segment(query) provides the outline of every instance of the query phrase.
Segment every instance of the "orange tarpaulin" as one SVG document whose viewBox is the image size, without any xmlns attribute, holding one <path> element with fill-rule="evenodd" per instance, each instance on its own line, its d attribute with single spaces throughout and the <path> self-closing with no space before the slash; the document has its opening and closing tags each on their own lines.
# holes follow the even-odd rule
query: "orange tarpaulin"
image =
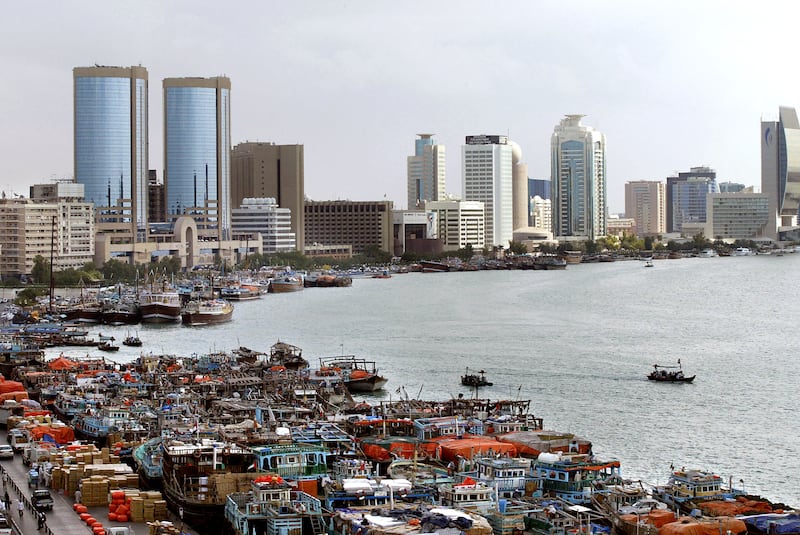
<svg viewBox="0 0 800 535">
<path fill-rule="evenodd" d="M 66 444 L 75 441 L 75 436 L 72 428 L 68 426 L 50 427 L 52 426 L 37 426 L 29 430 L 31 436 L 33 440 L 41 440 L 45 435 L 49 435 L 59 444 Z"/>
<path fill-rule="evenodd" d="M 667 524 L 675 522 L 675 512 L 668 510 L 652 510 L 646 515 L 639 515 L 631 514 L 621 515 L 620 518 L 626 522 L 633 524 L 636 524 L 641 521 L 644 521 L 658 528 L 660 528 Z"/>
<path fill-rule="evenodd" d="M 24 386 L 20 382 L 14 381 L 4 380 L 0 380 L 0 394 L 8 393 L 13 392 L 24 392 L 25 390 Z"/>
<path fill-rule="evenodd" d="M 722 517 L 702 522 L 686 517 L 682 517 L 679 521 L 670 523 L 665 525 L 659 529 L 659 535 L 717 535 L 728 532 L 735 534 L 745 533 L 747 529 L 744 522 L 734 518 Z"/>
<path fill-rule="evenodd" d="M 56 359 L 48 363 L 48 368 L 52 370 L 65 370 L 72 369 L 78 367 L 77 363 L 61 355 Z"/>
<path fill-rule="evenodd" d="M 767 501 L 751 500 L 741 496 L 734 501 L 723 501 L 717 500 L 700 502 L 698 506 L 704 514 L 711 516 L 730 516 L 760 514 L 773 512 L 772 506 Z"/>
<path fill-rule="evenodd" d="M 459 457 L 463 458 L 470 459 L 477 454 L 483 455 L 490 454 L 494 455 L 496 454 L 509 456 L 513 457 L 517 455 L 516 449 L 512 444 L 504 443 L 491 439 L 476 437 L 465 438 L 458 439 L 452 439 L 439 442 L 440 453 L 439 458 L 445 461 L 456 461 Z"/>
</svg>

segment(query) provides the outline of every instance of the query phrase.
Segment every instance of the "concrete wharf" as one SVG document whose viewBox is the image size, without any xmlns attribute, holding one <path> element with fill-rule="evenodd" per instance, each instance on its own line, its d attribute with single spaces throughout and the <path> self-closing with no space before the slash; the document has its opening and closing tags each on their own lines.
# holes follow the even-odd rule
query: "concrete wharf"
<svg viewBox="0 0 800 535">
<path fill-rule="evenodd" d="M 11 507 L 6 513 L 15 535 L 92 535 L 92 531 L 73 510 L 74 501 L 73 497 L 51 489 L 54 502 L 53 510 L 46 512 L 46 521 L 43 529 L 38 529 L 36 514 L 30 502 L 31 490 L 28 486 L 27 475 L 28 469 L 22 462 L 21 456 L 17 454 L 13 459 L 0 459 L 0 479 L 2 479 L 4 490 L 0 490 L 0 500 L 8 493 Z M 108 521 L 108 508 L 101 506 L 88 508 L 88 512 L 102 523 L 105 528 L 114 527 L 128 527 L 130 535 L 148 535 L 149 527 L 146 523 L 116 522 Z M 197 535 L 196 531 L 184 524 L 181 532 L 186 535 Z M 170 521 L 180 528 L 181 522 L 170 513 Z M 18 514 L 17 504 L 21 500 L 24 506 L 22 517 Z M 7 442 L 6 432 L 2 431 L 0 435 L 1 444 Z"/>
</svg>

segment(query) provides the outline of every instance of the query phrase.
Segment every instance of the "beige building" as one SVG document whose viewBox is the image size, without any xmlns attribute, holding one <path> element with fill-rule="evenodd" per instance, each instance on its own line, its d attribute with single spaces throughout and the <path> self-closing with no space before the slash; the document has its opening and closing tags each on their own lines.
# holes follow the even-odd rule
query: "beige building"
<svg viewBox="0 0 800 535">
<path fill-rule="evenodd" d="M 305 206 L 305 236 L 306 244 L 329 245 L 351 245 L 354 254 L 362 253 L 369 246 L 374 245 L 387 252 L 393 252 L 392 201 L 340 201 L 306 201 Z"/>
<path fill-rule="evenodd" d="M 633 218 L 622 218 L 614 216 L 609 216 L 607 219 L 607 236 L 615 236 L 621 238 L 625 235 L 633 235 L 636 224 Z"/>
<path fill-rule="evenodd" d="M 198 265 L 214 264 L 218 258 L 230 265 L 240 263 L 246 256 L 263 253 L 261 233 L 221 241 L 204 237 L 199 232 L 197 223 L 192 216 L 187 215 L 178 217 L 173 223 L 150 224 L 150 241 L 134 243 L 122 238 L 123 234 L 103 233 L 96 233 L 94 263 L 99 266 L 111 259 L 115 259 L 133 264 L 140 264 L 156 261 L 165 256 L 173 256 L 179 259 L 182 268 L 189 269 Z"/>
<path fill-rule="evenodd" d="M 625 184 L 625 217 L 635 220 L 633 231 L 638 236 L 654 236 L 666 233 L 666 194 L 665 183 L 658 181 L 632 181 Z"/>
<path fill-rule="evenodd" d="M 31 274 L 35 257 L 39 255 L 49 261 L 52 256 L 54 270 L 78 269 L 88 262 L 92 262 L 94 254 L 94 209 L 92 204 L 72 199 L 57 199 L 53 202 L 39 202 L 23 199 L 0 199 L 0 274 L 4 276 L 17 276 Z"/>
<path fill-rule="evenodd" d="M 305 236 L 304 207 L 305 198 L 304 187 L 304 145 L 277 145 L 273 143 L 255 142 L 245 142 L 237 145 L 232 149 L 231 164 L 231 197 L 233 206 L 240 206 L 245 198 L 274 198 L 279 208 L 288 208 L 291 212 L 291 229 L 295 233 L 297 248 L 302 252 L 305 243 L 309 242 Z"/>
</svg>

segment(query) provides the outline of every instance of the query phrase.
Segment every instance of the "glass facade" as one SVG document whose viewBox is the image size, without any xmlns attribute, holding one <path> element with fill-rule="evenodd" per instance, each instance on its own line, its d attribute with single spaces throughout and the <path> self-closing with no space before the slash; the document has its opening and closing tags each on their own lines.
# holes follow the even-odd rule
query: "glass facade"
<svg viewBox="0 0 800 535">
<path fill-rule="evenodd" d="M 221 89 L 218 95 L 217 87 L 167 86 L 165 92 L 165 175 L 167 194 L 167 212 L 171 215 L 190 215 L 205 214 L 206 206 L 209 227 L 218 227 L 222 221 L 222 239 L 229 238 L 230 206 L 230 174 L 229 89 Z"/>
<path fill-rule="evenodd" d="M 591 127 L 580 124 L 581 115 L 568 115 L 556 126 L 551 141 L 551 181 L 553 233 L 555 237 L 579 237 L 593 240 L 607 234 L 605 178 L 605 137 Z"/>
<path fill-rule="evenodd" d="M 115 207 L 119 222 L 136 222 L 138 240 L 144 240 L 147 217 L 148 126 L 148 86 L 146 70 L 140 67 L 91 67 L 74 69 L 74 107 L 75 177 L 77 182 L 84 185 L 85 201 L 94 203 L 101 215 L 109 212 L 102 207 Z"/>
<path fill-rule="evenodd" d="M 121 198 L 130 198 L 131 170 L 132 155 L 131 150 L 131 80 L 123 78 L 100 78 L 86 77 L 75 79 L 75 168 L 77 182 L 84 185 L 85 199 L 99 207 L 113 205 Z"/>
</svg>

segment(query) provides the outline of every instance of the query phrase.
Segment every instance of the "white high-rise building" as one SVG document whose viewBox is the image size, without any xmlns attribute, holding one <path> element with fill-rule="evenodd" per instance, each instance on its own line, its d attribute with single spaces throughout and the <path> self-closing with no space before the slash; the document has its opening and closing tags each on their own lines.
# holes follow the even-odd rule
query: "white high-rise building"
<svg viewBox="0 0 800 535">
<path fill-rule="evenodd" d="M 583 115 L 567 115 L 555 128 L 551 138 L 551 167 L 553 226 L 553 233 L 556 238 L 573 238 L 594 240 L 607 234 L 606 209 L 606 189 L 605 136 L 591 127 L 580 124 Z"/>
<path fill-rule="evenodd" d="M 419 206 L 421 202 L 443 200 L 445 196 L 445 190 L 446 176 L 445 172 L 446 158 L 445 146 L 437 143 L 433 134 L 418 134 L 419 138 L 415 140 L 415 155 L 407 157 L 408 209 L 414 209 Z"/>
<path fill-rule="evenodd" d="M 288 252 L 296 250 L 296 234 L 292 232 L 291 217 L 291 210 L 287 208 L 280 208 L 274 198 L 244 198 L 240 208 L 232 209 L 232 230 L 234 235 L 248 235 L 252 236 L 261 235 L 263 251 L 264 254 L 271 254 L 279 252 Z"/>
<path fill-rule="evenodd" d="M 513 145 L 506 136 L 496 136 L 479 135 L 466 137 L 466 143 L 462 149 L 463 188 L 465 201 L 480 201 L 484 203 L 486 223 L 485 228 L 485 242 L 487 246 L 508 246 L 513 237 Z"/>
</svg>

